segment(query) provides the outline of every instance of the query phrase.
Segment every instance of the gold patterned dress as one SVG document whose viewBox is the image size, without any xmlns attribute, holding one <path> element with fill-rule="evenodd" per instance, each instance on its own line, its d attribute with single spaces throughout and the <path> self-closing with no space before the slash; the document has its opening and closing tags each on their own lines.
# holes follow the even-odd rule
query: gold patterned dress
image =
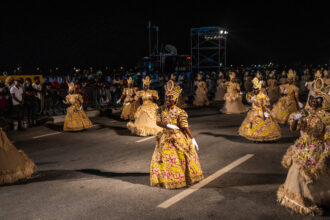
<svg viewBox="0 0 330 220">
<path fill-rule="evenodd" d="M 192 184 L 203 179 L 203 175 L 198 156 L 190 138 L 184 133 L 182 129 L 176 130 L 172 130 L 165 127 L 157 136 L 155 149 L 152 158 L 150 169 L 150 182 L 151 186 L 160 186 L 169 189 L 181 188 Z M 188 127 L 187 114 L 185 111 L 176 106 L 171 109 L 169 109 L 163 105 L 157 112 L 157 121 L 167 122 L 169 124 L 175 125 L 181 128 Z"/>
<path fill-rule="evenodd" d="M 248 111 L 248 108 L 242 104 L 242 96 L 240 93 L 240 87 L 238 83 L 233 81 L 230 81 L 225 84 L 227 91 L 224 97 L 226 102 L 224 108 L 220 111 L 226 114 L 238 114 L 243 113 Z"/>
<path fill-rule="evenodd" d="M 270 79 L 267 81 L 268 87 L 268 94 L 270 101 L 270 103 L 274 103 L 278 100 L 279 96 L 279 87 L 277 85 L 277 80 L 275 79 Z"/>
<path fill-rule="evenodd" d="M 286 124 L 288 120 L 289 115 L 292 113 L 297 111 L 298 109 L 299 92 L 299 88 L 293 84 L 286 84 L 280 86 L 280 94 L 284 95 L 273 105 L 272 114 L 272 116 L 281 124 Z"/>
<path fill-rule="evenodd" d="M 137 88 L 133 88 L 133 87 L 131 88 L 124 88 L 122 95 L 123 96 L 125 97 L 120 118 L 126 120 L 134 120 L 134 115 L 136 111 L 139 106 L 139 102 L 134 99 L 135 95 L 137 91 Z"/>
<path fill-rule="evenodd" d="M 23 151 L 17 150 L 10 140 L 8 138 L 5 132 L 0 128 L 0 185 L 14 183 L 21 179 L 30 178 L 33 173 L 34 173 L 35 165 L 27 156 Z"/>
<path fill-rule="evenodd" d="M 307 109 L 307 112 L 303 113 L 305 117 L 300 118 L 297 123 L 297 130 L 300 129 L 300 137 L 294 144 L 290 146 L 282 160 L 282 164 L 284 167 L 289 169 L 285 183 L 279 187 L 277 194 L 278 200 L 281 204 L 301 214 L 322 214 L 322 210 L 320 208 L 323 206 L 330 206 L 330 150 L 326 142 L 329 137 L 330 125 L 330 114 L 322 110 Z M 294 117 L 295 113 L 290 115 L 289 121 L 290 125 L 294 122 Z"/>
<path fill-rule="evenodd" d="M 281 138 L 281 129 L 277 122 L 269 115 L 269 117 L 264 117 L 264 112 L 270 113 L 266 106 L 269 105 L 269 98 L 262 92 L 260 92 L 256 95 L 251 95 L 251 93 L 247 93 L 247 100 L 255 99 L 252 105 L 252 109 L 248 113 L 242 124 L 239 129 L 239 134 L 249 140 L 254 141 L 271 141 L 276 140 Z"/>
<path fill-rule="evenodd" d="M 136 93 L 135 100 L 139 101 L 140 97 L 143 101 L 143 104 L 138 108 L 134 116 L 135 120 L 134 122 L 129 122 L 127 125 L 128 129 L 134 134 L 136 134 L 140 136 L 144 136 L 155 135 L 162 130 L 162 128 L 156 125 L 156 112 L 158 108 L 159 108 L 157 104 L 153 102 L 153 100 L 157 100 L 159 99 L 157 91 L 148 89 L 149 90 L 141 90 Z"/>
<path fill-rule="evenodd" d="M 194 82 L 195 86 L 197 86 L 197 90 L 196 88 L 193 104 L 193 105 L 198 106 L 202 106 L 209 105 L 209 101 L 207 96 L 208 92 L 207 86 L 205 81 L 203 81 L 199 80 Z"/>
<path fill-rule="evenodd" d="M 217 89 L 216 94 L 214 100 L 217 101 L 224 101 L 224 96 L 226 91 L 225 84 L 226 80 L 224 79 L 220 79 L 222 78 L 218 79 L 217 84 Z"/>
<path fill-rule="evenodd" d="M 67 113 L 65 117 L 64 126 L 63 130 L 66 131 L 79 131 L 93 127 L 92 123 L 86 114 L 82 107 L 83 101 L 83 97 L 79 94 L 70 94 L 66 96 L 66 103 L 71 106 L 67 108 Z"/>
</svg>

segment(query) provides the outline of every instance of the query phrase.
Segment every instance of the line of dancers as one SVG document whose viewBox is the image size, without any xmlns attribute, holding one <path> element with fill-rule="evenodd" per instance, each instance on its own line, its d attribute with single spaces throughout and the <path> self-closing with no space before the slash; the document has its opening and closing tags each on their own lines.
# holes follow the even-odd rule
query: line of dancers
<svg viewBox="0 0 330 220">
<path fill-rule="evenodd" d="M 329 135 L 330 129 L 329 98 L 329 87 L 327 83 L 317 72 L 313 81 L 306 84 L 309 90 L 308 100 L 305 106 L 299 101 L 298 88 L 294 83 L 295 73 L 290 70 L 286 81 L 279 89 L 281 96 L 271 109 L 267 108 L 271 101 L 267 94 L 272 88 L 265 88 L 265 82 L 261 80 L 260 74 L 252 80 L 252 92 L 246 93 L 246 98 L 252 105 L 250 111 L 242 102 L 242 93 L 238 84 L 235 79 L 235 73 L 230 74 L 230 82 L 225 82 L 223 78 L 218 81 L 222 88 L 226 88 L 223 98 L 226 102 L 222 112 L 228 114 L 248 112 L 238 131 L 240 135 L 249 140 L 260 142 L 277 140 L 281 138 L 281 129 L 279 125 L 288 123 L 292 131 L 300 129 L 300 136 L 294 144 L 290 146 L 283 158 L 282 162 L 283 166 L 289 169 L 285 183 L 278 188 L 277 198 L 281 204 L 301 214 L 322 214 L 322 208 L 330 205 L 330 140 Z M 169 80 L 165 87 L 165 103 L 160 108 L 155 102 L 159 99 L 157 91 L 149 89 L 151 81 L 148 75 L 143 81 L 143 89 L 139 90 L 133 87 L 133 79 L 128 79 L 128 87 L 123 92 L 118 102 L 124 101 L 121 115 L 122 119 L 131 120 L 127 124 L 128 129 L 134 134 L 141 136 L 154 135 L 156 139 L 156 144 L 150 166 L 150 185 L 173 189 L 185 187 L 200 181 L 204 178 L 197 152 L 199 147 L 189 128 L 188 115 L 183 109 L 178 106 L 182 90 L 176 81 Z M 22 151 L 18 151 L 8 139 L 5 133 L 1 130 L 0 160 L 0 184 L 12 183 L 23 178 L 28 178 L 32 175 L 35 165 Z M 89 128 L 93 125 L 83 110 L 81 96 L 75 93 L 74 84 L 70 84 L 66 102 L 71 105 L 68 109 L 64 124 L 64 131 L 76 131 Z M 195 85 L 197 86 L 195 104 L 208 104 L 207 95 L 207 89 L 200 76 Z M 144 104 L 138 103 L 141 98 Z"/>
</svg>

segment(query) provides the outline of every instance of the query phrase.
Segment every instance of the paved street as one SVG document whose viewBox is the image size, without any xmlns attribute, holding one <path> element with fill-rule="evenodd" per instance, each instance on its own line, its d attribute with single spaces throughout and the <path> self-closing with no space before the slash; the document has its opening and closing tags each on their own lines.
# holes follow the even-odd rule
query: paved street
<svg viewBox="0 0 330 220">
<path fill-rule="evenodd" d="M 92 118 L 96 126 L 88 131 L 63 133 L 55 126 L 46 126 L 38 127 L 21 132 L 12 132 L 8 134 L 16 147 L 25 151 L 31 159 L 35 161 L 38 173 L 33 179 L 14 185 L 0 186 L 0 219 L 160 219 L 267 219 L 330 219 L 329 211 L 326 217 L 304 217 L 291 213 L 276 202 L 276 193 L 278 186 L 284 182 L 287 170 L 281 166 L 280 161 L 287 148 L 293 143 L 298 134 L 289 132 L 288 127 L 282 127 L 283 138 L 275 143 L 256 144 L 238 136 L 237 131 L 245 115 L 230 115 L 220 114 L 217 108 L 188 109 L 190 127 L 200 147 L 199 156 L 205 177 L 215 178 L 204 186 L 198 189 L 185 197 L 176 195 L 188 189 L 168 190 L 149 186 L 149 165 L 155 144 L 155 137 L 139 137 L 130 134 L 126 127 L 126 122 L 119 120 L 118 116 Z M 167 208 L 157 207 L 168 199 Z"/>
</svg>

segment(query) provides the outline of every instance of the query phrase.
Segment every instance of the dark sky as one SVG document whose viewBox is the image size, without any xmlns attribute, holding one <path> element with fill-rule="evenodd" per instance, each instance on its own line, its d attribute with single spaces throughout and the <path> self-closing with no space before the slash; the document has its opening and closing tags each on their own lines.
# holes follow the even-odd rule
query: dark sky
<svg viewBox="0 0 330 220">
<path fill-rule="evenodd" d="M 21 65 L 27 69 L 37 66 L 45 67 L 83 65 L 106 66 L 133 65 L 142 57 L 148 55 L 147 23 L 149 19 L 160 28 L 160 41 L 164 44 L 171 44 L 176 46 L 180 54 L 190 54 L 190 27 L 214 26 L 227 27 L 230 32 L 228 42 L 228 64 L 242 64 L 263 63 L 271 61 L 283 64 L 308 63 L 328 63 L 330 56 L 330 23 L 329 8 L 317 1 L 300 1 L 300 3 L 286 3 L 265 1 L 261 3 L 251 3 L 251 1 L 202 1 L 195 3 L 190 2 L 152 1 L 159 4 L 152 3 L 143 5 L 138 3 L 112 7 L 106 6 L 80 7 L 68 10 L 64 13 L 54 10 L 47 15 L 43 13 L 18 13 L 14 15 L 0 15 L 1 20 L 0 25 L 1 69 L 14 65 Z"/>
</svg>

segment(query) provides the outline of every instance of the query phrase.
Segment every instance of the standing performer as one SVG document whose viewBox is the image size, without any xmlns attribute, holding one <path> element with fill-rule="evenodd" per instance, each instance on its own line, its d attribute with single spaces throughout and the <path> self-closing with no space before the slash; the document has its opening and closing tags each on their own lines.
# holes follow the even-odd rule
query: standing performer
<svg viewBox="0 0 330 220">
<path fill-rule="evenodd" d="M 122 106 L 122 112 L 120 118 L 126 120 L 134 120 L 134 115 L 136 111 L 139 106 L 139 102 L 134 100 L 135 94 L 136 96 L 137 89 L 135 86 L 133 89 L 133 80 L 130 76 L 127 82 L 128 83 L 128 87 L 124 89 L 120 98 L 117 102 L 118 105 L 124 98 L 123 108 Z"/>
<path fill-rule="evenodd" d="M 163 128 L 163 131 L 157 135 L 155 150 L 152 157 L 150 168 L 150 182 L 151 186 L 160 186 L 169 189 L 181 188 L 192 184 L 203 179 L 202 171 L 196 150 L 198 150 L 198 145 L 189 128 L 187 119 L 188 117 L 187 113 L 175 105 L 181 92 L 180 87 L 175 86 L 174 82 L 170 80 L 167 84 L 166 89 L 166 104 L 159 109 L 157 113 L 157 124 Z"/>
<path fill-rule="evenodd" d="M 225 80 L 223 72 L 220 72 L 219 74 L 219 78 L 217 82 L 217 89 L 216 94 L 214 100 L 215 101 L 224 101 L 224 97 L 225 93 L 226 90 L 225 85 L 226 80 Z"/>
<path fill-rule="evenodd" d="M 261 73 L 260 72 L 259 70 L 256 75 L 256 77 L 261 83 L 262 81 L 262 85 L 260 86 L 262 86 L 260 90 L 262 90 L 260 91 L 266 95 L 267 95 L 266 87 L 265 89 L 266 84 Z"/>
<path fill-rule="evenodd" d="M 83 99 L 81 95 L 80 94 L 76 94 L 75 90 L 75 86 L 73 82 L 72 81 L 69 85 L 69 93 L 66 97 L 66 104 L 71 106 L 67 108 L 67 113 L 65 117 L 64 125 L 63 130 L 66 131 L 79 131 L 93 127 L 92 123 L 88 117 L 83 109 Z"/>
<path fill-rule="evenodd" d="M 159 99 L 158 94 L 156 90 L 151 90 L 149 89 L 151 81 L 148 75 L 143 81 L 143 87 L 144 89 L 137 92 L 135 98 L 136 102 L 137 101 L 142 98 L 143 104 L 137 110 L 134 116 L 136 122 L 128 122 L 127 126 L 130 131 L 134 134 L 141 136 L 155 135 L 163 129 L 156 125 L 156 112 L 158 108 L 159 108 L 157 104 L 153 102 Z"/>
<path fill-rule="evenodd" d="M 279 80 L 279 84 L 282 85 L 289 83 L 288 82 L 288 80 L 286 76 L 286 72 L 284 71 L 283 70 L 281 78 Z"/>
<path fill-rule="evenodd" d="M 289 70 L 288 77 L 288 83 L 280 86 L 280 93 L 282 96 L 274 105 L 272 111 L 272 116 L 281 124 L 286 124 L 288 120 L 289 115 L 294 112 L 303 107 L 302 103 L 299 102 L 299 89 L 298 87 L 294 85 L 294 82 L 295 76 L 292 70 Z"/>
<path fill-rule="evenodd" d="M 267 82 L 268 86 L 268 94 L 270 101 L 271 104 L 275 103 L 278 100 L 279 96 L 279 88 L 277 84 L 277 79 L 276 81 L 274 73 L 273 71 L 269 74 L 269 78 Z"/>
<path fill-rule="evenodd" d="M 285 183 L 281 185 L 277 193 L 278 200 L 280 204 L 289 208 L 301 214 L 322 214 L 322 207 L 330 206 L 330 140 L 329 136 L 330 132 L 330 114 L 326 112 L 322 109 L 322 103 L 324 99 L 328 94 L 323 92 L 323 88 L 314 85 L 310 95 L 309 103 L 310 108 L 290 115 L 289 123 L 291 130 L 300 130 L 301 137 L 292 145 L 288 149 L 282 160 L 282 165 L 289 170 Z M 320 82 L 319 85 L 323 85 L 323 82 Z M 316 79 L 319 81 L 324 81 L 321 79 Z"/>
<path fill-rule="evenodd" d="M 248 108 L 242 104 L 242 94 L 240 91 L 240 87 L 238 83 L 235 80 L 236 75 L 234 71 L 230 76 L 230 81 L 225 83 L 225 87 L 227 88 L 227 91 L 224 97 L 226 102 L 224 108 L 220 111 L 226 114 L 238 114 L 243 113 L 248 111 Z"/>
<path fill-rule="evenodd" d="M 207 86 L 205 81 L 202 81 L 202 75 L 200 74 L 198 74 L 197 79 L 197 81 L 195 81 L 194 85 L 198 87 L 197 88 L 195 92 L 195 98 L 193 104 L 193 105 L 198 106 L 200 106 L 209 105 L 209 101 L 207 96 L 208 92 Z"/>
<path fill-rule="evenodd" d="M 10 140 L 8 138 L 4 131 L 0 127 L 0 185 L 14 183 L 22 179 L 30 178 L 33 173 L 34 173 L 35 165 L 27 156 L 23 151 L 17 150 Z"/>
<path fill-rule="evenodd" d="M 253 93 L 255 94 L 248 93 L 246 98 L 252 103 L 252 109 L 248 113 L 239 130 L 239 134 L 249 140 L 261 142 L 266 141 L 273 141 L 281 138 L 281 131 L 280 127 L 276 121 L 270 116 L 270 110 L 265 106 L 269 105 L 269 99 L 265 93 L 261 92 L 263 82 L 258 80 L 257 77 L 253 79 L 254 88 Z"/>
</svg>

